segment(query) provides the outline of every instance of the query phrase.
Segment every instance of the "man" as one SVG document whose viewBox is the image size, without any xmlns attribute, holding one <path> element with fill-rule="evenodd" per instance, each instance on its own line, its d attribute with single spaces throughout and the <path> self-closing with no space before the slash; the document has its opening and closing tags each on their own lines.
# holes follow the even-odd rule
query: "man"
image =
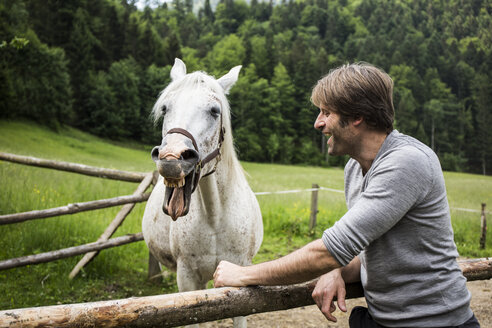
<svg viewBox="0 0 492 328">
<path fill-rule="evenodd" d="M 469 306 L 470 294 L 466 287 L 466 281 L 456 261 L 458 254 L 454 243 L 443 175 L 438 159 L 431 149 L 418 141 L 393 129 L 394 108 L 392 98 L 393 82 L 387 74 L 370 64 L 361 63 L 342 66 L 332 71 L 317 83 L 312 92 L 312 101 L 321 110 L 313 126 L 329 137 L 328 150 L 330 155 L 347 155 L 351 157 L 345 168 L 345 192 L 348 211 L 335 225 L 324 232 L 323 237 L 280 259 L 245 267 L 241 267 L 222 260 L 214 275 L 215 286 L 279 285 L 303 282 L 322 275 L 312 294 L 317 304 L 328 320 L 337 321 L 331 313 L 336 309 L 332 301 L 337 296 L 339 308 L 345 312 L 345 282 L 362 281 L 368 308 L 357 307 L 353 309 L 349 321 L 351 327 L 480 327 Z"/>
</svg>

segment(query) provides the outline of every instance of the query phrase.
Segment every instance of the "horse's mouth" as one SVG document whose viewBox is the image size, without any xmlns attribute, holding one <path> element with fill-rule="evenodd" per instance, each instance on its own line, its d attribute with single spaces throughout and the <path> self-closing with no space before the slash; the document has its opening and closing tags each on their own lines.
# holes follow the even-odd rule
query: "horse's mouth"
<svg viewBox="0 0 492 328">
<path fill-rule="evenodd" d="M 185 177 L 180 179 L 176 179 L 168 178 L 164 177 L 165 191 L 165 196 L 163 205 L 163 209 L 164 213 L 170 216 L 174 222 L 179 217 L 184 216 L 188 213 L 189 209 L 192 191 L 193 178 L 195 174 L 193 170 Z"/>
</svg>

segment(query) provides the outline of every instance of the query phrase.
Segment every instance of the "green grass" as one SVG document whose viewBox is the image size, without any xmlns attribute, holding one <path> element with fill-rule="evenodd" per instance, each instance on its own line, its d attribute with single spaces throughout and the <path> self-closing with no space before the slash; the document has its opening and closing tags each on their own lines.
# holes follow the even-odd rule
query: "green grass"
<svg viewBox="0 0 492 328">
<path fill-rule="evenodd" d="M 148 251 L 143 241 L 102 251 L 74 280 L 69 280 L 68 275 L 81 256 L 74 257 L 53 262 L 0 271 L 0 309 L 92 301 L 176 292 L 175 275 L 167 271 L 162 284 L 154 285 L 147 281 Z M 64 128 L 56 133 L 29 122 L 12 122 L 0 121 L 0 151 L 124 170 L 147 172 L 155 169 L 150 157 L 150 145 L 109 142 L 71 128 Z M 103 179 L 0 161 L 0 214 L 56 207 L 72 203 L 132 194 L 138 184 Z M 263 244 L 258 254 L 254 259 L 255 263 L 279 257 L 321 236 L 322 231 L 335 223 L 346 211 L 343 194 L 329 191 L 319 191 L 318 225 L 313 234 L 308 230 L 311 192 L 288 194 L 258 195 L 258 199 L 262 210 L 265 232 Z M 22 223 L 0 226 L 0 260 L 49 251 L 95 241 L 120 209 L 112 208 L 64 216 L 30 221 Z M 336 168 L 325 168 L 249 163 L 242 163 L 254 192 L 311 188 L 312 183 L 338 190 L 343 190 L 343 170 Z M 492 177 L 455 173 L 445 173 L 450 207 L 479 209 L 482 202 L 492 204 Z M 492 238 L 489 233 L 486 250 L 479 250 L 480 214 L 452 210 L 452 221 L 457 245 L 461 256 L 476 257 L 492 256 Z M 139 203 L 115 234 L 117 236 L 140 231 L 144 205 Z"/>
</svg>

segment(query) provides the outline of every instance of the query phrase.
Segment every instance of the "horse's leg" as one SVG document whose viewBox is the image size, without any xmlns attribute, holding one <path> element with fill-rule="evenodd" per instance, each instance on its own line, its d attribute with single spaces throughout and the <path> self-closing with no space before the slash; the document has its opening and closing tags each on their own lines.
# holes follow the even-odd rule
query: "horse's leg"
<svg viewBox="0 0 492 328">
<path fill-rule="evenodd" d="M 246 317 L 242 316 L 238 317 L 234 317 L 233 320 L 234 328 L 247 328 L 247 321 Z M 251 265 L 251 261 L 242 261 L 241 260 L 240 265 L 244 266 Z"/>
<path fill-rule="evenodd" d="M 247 321 L 246 317 L 242 316 L 240 317 L 234 317 L 233 320 L 234 328 L 246 328 L 247 326 Z"/>
<path fill-rule="evenodd" d="M 178 259 L 177 268 L 177 281 L 179 292 L 183 292 L 204 289 L 206 289 L 206 283 L 201 282 L 199 274 L 191 268 Z M 198 324 L 189 325 L 185 326 L 187 328 L 198 328 L 199 326 Z"/>
</svg>

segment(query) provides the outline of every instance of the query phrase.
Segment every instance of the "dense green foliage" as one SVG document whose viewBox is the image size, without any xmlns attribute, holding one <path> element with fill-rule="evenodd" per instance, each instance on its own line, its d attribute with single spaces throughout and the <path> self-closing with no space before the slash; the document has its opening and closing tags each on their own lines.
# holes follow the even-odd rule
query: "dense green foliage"
<svg viewBox="0 0 492 328">
<path fill-rule="evenodd" d="M 151 123 L 149 113 L 158 94 L 169 80 L 169 71 L 175 57 L 183 58 L 190 71 L 200 69 L 219 77 L 235 65 L 242 64 L 244 69 L 230 95 L 235 138 L 241 159 L 259 162 L 325 164 L 340 165 L 344 158 L 327 158 L 324 138 L 311 127 L 317 113 L 309 101 L 311 89 L 318 79 L 332 68 L 347 62 L 364 61 L 380 66 L 395 79 L 396 128 L 425 142 L 435 150 L 445 170 L 489 173 L 492 162 L 492 135 L 488 130 L 492 122 L 492 3 L 488 0 L 465 1 L 405 0 L 396 1 L 374 0 L 285 0 L 279 5 L 253 0 L 250 5 L 241 1 L 221 0 L 213 12 L 209 1 L 205 1 L 205 7 L 193 12 L 192 1 L 174 0 L 172 4 L 138 10 L 132 1 L 100 0 L 76 0 L 72 1 L 0 0 L 0 90 L 1 118 L 27 117 L 56 127 L 63 122 L 104 137 L 132 139 L 156 145 L 160 140 L 160 129 Z"/>
</svg>

